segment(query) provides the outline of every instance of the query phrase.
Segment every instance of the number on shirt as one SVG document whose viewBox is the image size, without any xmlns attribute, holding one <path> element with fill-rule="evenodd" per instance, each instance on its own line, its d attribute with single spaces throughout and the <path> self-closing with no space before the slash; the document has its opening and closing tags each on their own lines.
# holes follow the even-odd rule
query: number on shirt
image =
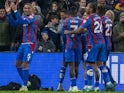
<svg viewBox="0 0 124 93">
<path fill-rule="evenodd" d="M 94 26 L 95 24 L 94 33 L 98 33 L 102 32 L 102 23 L 97 21 L 95 21 Z"/>
<path fill-rule="evenodd" d="M 106 27 L 105 36 L 111 36 L 112 32 L 111 33 L 112 25 L 113 24 L 106 24 Z"/>
<path fill-rule="evenodd" d="M 75 30 L 79 27 L 76 25 L 71 25 L 71 29 L 74 30 Z M 75 34 L 72 34 L 71 37 L 75 37 Z"/>
</svg>

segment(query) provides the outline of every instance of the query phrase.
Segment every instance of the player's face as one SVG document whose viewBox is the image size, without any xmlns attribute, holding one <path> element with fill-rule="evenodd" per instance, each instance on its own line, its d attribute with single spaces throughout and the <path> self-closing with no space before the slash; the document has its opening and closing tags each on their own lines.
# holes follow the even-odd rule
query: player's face
<svg viewBox="0 0 124 93">
<path fill-rule="evenodd" d="M 86 13 L 89 14 L 90 14 L 91 8 L 89 3 L 86 7 Z"/>
<path fill-rule="evenodd" d="M 29 5 L 24 5 L 23 10 L 24 14 L 28 16 L 32 14 L 32 10 L 33 10 L 31 6 Z"/>
</svg>

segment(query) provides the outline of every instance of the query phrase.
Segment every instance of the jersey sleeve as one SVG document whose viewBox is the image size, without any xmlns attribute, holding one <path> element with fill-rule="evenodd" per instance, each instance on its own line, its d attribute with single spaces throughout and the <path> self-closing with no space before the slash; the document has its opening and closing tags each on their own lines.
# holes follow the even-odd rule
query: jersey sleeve
<svg viewBox="0 0 124 93">
<path fill-rule="evenodd" d="M 8 18 L 10 25 L 15 26 L 19 25 L 18 24 L 18 20 L 15 20 L 13 17 L 11 13 L 7 15 L 8 17 Z"/>
</svg>

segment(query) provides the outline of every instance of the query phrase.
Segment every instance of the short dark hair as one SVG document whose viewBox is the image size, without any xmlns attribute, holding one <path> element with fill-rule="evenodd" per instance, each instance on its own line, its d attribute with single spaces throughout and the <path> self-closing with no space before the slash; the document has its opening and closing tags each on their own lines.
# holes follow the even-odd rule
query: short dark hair
<svg viewBox="0 0 124 93">
<path fill-rule="evenodd" d="M 100 17 L 101 16 L 105 15 L 106 9 L 104 5 L 98 5 L 97 8 L 97 13 Z"/>
<path fill-rule="evenodd" d="M 75 16 L 76 13 L 77 15 L 77 8 L 73 6 L 72 6 L 68 12 L 69 15 L 74 16 Z"/>
<path fill-rule="evenodd" d="M 96 3 L 91 3 L 93 2 L 89 3 L 90 7 L 92 8 L 92 12 L 95 13 L 96 13 L 97 5 Z"/>
<path fill-rule="evenodd" d="M 67 10 L 65 9 L 63 9 L 59 12 L 64 12 L 65 14 Z"/>
<path fill-rule="evenodd" d="M 85 8 L 80 8 L 79 11 L 81 15 L 85 15 L 84 14 L 86 10 Z"/>
<path fill-rule="evenodd" d="M 55 18 L 58 19 L 60 18 L 56 15 L 51 15 L 50 18 L 50 20 L 55 19 Z"/>
</svg>

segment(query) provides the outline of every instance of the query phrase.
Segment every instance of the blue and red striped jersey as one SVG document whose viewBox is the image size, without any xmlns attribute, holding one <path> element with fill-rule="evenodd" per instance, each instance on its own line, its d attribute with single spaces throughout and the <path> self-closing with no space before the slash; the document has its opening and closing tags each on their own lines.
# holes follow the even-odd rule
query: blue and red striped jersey
<svg viewBox="0 0 124 93">
<path fill-rule="evenodd" d="M 103 31 L 106 45 L 108 50 L 111 50 L 112 48 L 112 43 L 111 39 L 112 33 L 112 24 L 113 24 L 111 19 L 106 16 L 102 16 L 103 26 Z"/>
<path fill-rule="evenodd" d="M 22 43 L 36 43 L 37 41 L 37 37 L 36 39 L 38 27 L 38 21 L 37 21 L 35 16 L 34 15 L 24 16 L 21 17 L 18 12 L 15 12 L 16 20 L 14 20 L 11 13 L 9 14 L 8 15 L 9 20 L 11 25 L 15 26 L 21 24 L 19 25 L 23 25 L 23 36 Z"/>
<path fill-rule="evenodd" d="M 103 34 L 102 20 L 97 14 L 92 14 L 87 20 L 85 24 L 81 26 L 83 29 L 87 29 L 88 33 L 88 36 L 89 40 L 88 38 L 89 42 L 88 43 L 92 45 L 96 44 L 94 45 L 102 43 L 104 44 L 105 42 Z"/>
<path fill-rule="evenodd" d="M 82 41 L 81 34 L 69 34 L 64 36 L 66 36 L 66 46 L 65 47 L 66 49 L 71 47 L 75 48 L 79 47 L 77 48 L 82 48 L 82 44 L 80 43 L 82 43 L 81 39 Z M 71 31 L 77 29 L 79 26 L 80 28 L 81 23 L 82 25 L 83 20 L 80 20 L 79 18 L 69 17 L 71 18 L 67 18 L 65 21 L 64 25 L 63 26 L 63 33 L 64 31 L 64 30 L 68 30 Z"/>
</svg>

